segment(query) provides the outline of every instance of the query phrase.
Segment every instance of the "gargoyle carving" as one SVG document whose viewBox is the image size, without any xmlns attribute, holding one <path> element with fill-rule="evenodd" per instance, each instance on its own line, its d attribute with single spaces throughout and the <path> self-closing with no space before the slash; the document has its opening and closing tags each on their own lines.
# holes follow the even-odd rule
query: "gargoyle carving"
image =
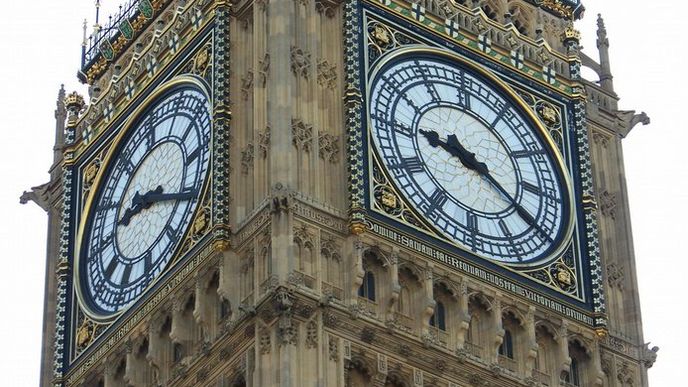
<svg viewBox="0 0 688 387">
<path fill-rule="evenodd" d="M 25 204 L 32 200 L 35 203 L 45 211 L 47 212 L 49 208 L 49 191 L 48 193 L 49 182 L 41 185 L 37 186 L 31 188 L 31 191 L 24 191 L 20 198 L 20 203 Z"/>
<path fill-rule="evenodd" d="M 650 122 L 650 118 L 644 111 L 636 115 L 635 110 L 629 110 L 627 111 L 617 111 L 617 115 L 620 120 L 623 123 L 624 127 L 619 134 L 624 139 L 636 125 L 640 123 L 647 126 Z"/>
</svg>

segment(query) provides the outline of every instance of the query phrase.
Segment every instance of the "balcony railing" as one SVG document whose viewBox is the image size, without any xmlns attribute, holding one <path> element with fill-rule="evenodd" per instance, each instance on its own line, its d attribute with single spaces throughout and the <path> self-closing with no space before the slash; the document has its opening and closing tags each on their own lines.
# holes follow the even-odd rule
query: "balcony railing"
<svg viewBox="0 0 688 387">
<path fill-rule="evenodd" d="M 498 364 L 504 368 L 508 370 L 513 372 L 517 372 L 517 362 L 513 359 L 503 355 L 499 355 L 498 358 Z"/>
<path fill-rule="evenodd" d="M 534 369 L 533 370 L 533 377 L 536 381 L 542 385 L 547 386 L 551 385 L 551 375 L 548 374 L 540 370 Z"/>
<path fill-rule="evenodd" d="M 482 357 L 482 347 L 476 344 L 470 342 L 466 342 L 465 345 L 466 349 L 471 355 L 475 357 L 480 358 Z"/>
</svg>

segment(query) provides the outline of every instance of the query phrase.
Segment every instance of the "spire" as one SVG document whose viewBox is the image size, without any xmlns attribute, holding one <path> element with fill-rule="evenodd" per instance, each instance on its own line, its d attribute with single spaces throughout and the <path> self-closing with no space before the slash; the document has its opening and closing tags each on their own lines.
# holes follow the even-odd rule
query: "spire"
<svg viewBox="0 0 688 387">
<path fill-rule="evenodd" d="M 53 160 L 56 165 L 62 157 L 62 149 L 64 145 L 64 136 L 65 124 L 67 116 L 67 111 L 64 102 L 66 95 L 64 84 L 62 84 L 58 92 L 56 103 L 56 108 L 54 113 L 55 119 L 55 141 L 53 149 L 54 153 L 54 158 Z"/>
<path fill-rule="evenodd" d="M 597 33 L 597 47 L 599 52 L 600 64 L 600 86 L 607 91 L 614 91 L 612 79 L 613 79 L 610 68 L 609 55 L 608 48 L 609 50 L 609 41 L 608 41 L 606 28 L 601 14 L 598 14 L 597 25 L 598 26 Z"/>
<path fill-rule="evenodd" d="M 100 0 L 96 0 L 95 4 L 96 8 L 96 11 L 95 22 L 93 26 L 93 31 L 92 35 L 94 40 L 97 40 L 98 38 L 99 33 L 101 29 L 101 25 L 99 23 L 99 16 L 101 4 L 100 5 Z"/>
</svg>

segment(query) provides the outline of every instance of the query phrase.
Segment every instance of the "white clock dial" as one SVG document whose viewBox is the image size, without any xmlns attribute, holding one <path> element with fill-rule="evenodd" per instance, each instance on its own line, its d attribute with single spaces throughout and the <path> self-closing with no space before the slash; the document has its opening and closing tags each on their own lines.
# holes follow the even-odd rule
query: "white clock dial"
<svg viewBox="0 0 688 387">
<path fill-rule="evenodd" d="M 526 111 L 527 107 L 519 102 L 497 81 L 480 70 L 442 55 L 416 53 L 392 58 L 377 69 L 370 85 L 370 135 L 378 156 L 397 189 L 427 223 L 455 244 L 482 257 L 508 263 L 534 262 L 547 257 L 561 245 L 561 240 L 569 231 L 571 201 L 563 165 L 544 132 Z"/>
<path fill-rule="evenodd" d="M 79 265 L 80 286 L 89 310 L 98 315 L 110 315 L 121 310 L 139 297 L 169 264 L 190 223 L 204 185 L 209 166 L 211 122 L 208 96 L 195 83 L 173 83 L 137 118 L 117 145 L 100 181 L 85 223 Z"/>
</svg>

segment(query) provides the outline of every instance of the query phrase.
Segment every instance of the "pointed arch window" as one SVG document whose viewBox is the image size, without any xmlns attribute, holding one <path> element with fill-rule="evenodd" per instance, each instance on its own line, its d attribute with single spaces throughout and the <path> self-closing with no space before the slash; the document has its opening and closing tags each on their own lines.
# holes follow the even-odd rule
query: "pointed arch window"
<svg viewBox="0 0 688 387">
<path fill-rule="evenodd" d="M 443 303 L 438 301 L 436 304 L 435 310 L 433 314 L 430 318 L 429 325 L 443 331 L 446 331 L 446 312 L 445 307 Z"/>
<path fill-rule="evenodd" d="M 571 357 L 570 372 L 565 374 L 565 381 L 570 384 L 574 386 L 580 386 L 580 372 L 578 360 L 574 357 Z"/>
<path fill-rule="evenodd" d="M 513 339 L 511 332 L 507 329 L 505 331 L 502 343 L 501 343 L 498 351 L 499 355 L 506 357 L 510 359 L 514 359 Z"/>
<path fill-rule="evenodd" d="M 363 282 L 359 288 L 358 295 L 361 297 L 366 298 L 371 301 L 376 301 L 375 284 L 375 277 L 372 271 L 366 271 L 363 280 Z"/>
</svg>

